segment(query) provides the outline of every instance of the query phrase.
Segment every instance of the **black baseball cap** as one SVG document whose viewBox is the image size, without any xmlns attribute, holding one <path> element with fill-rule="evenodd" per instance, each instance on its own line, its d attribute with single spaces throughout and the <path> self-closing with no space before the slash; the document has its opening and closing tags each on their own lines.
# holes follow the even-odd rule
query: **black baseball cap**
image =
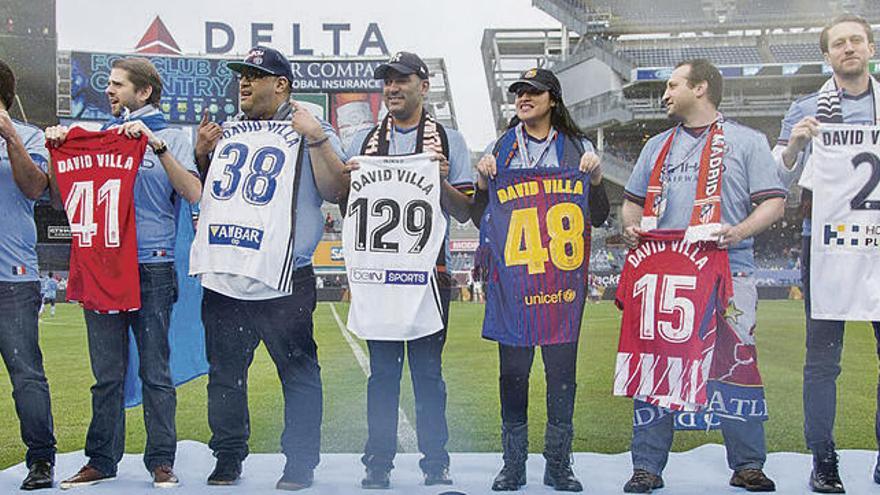
<svg viewBox="0 0 880 495">
<path fill-rule="evenodd" d="M 416 74 L 419 78 L 424 80 L 429 78 L 429 72 L 427 67 L 423 60 L 416 54 L 409 52 L 397 52 L 387 62 L 380 65 L 375 69 L 374 76 L 375 79 L 385 79 L 388 71 L 393 70 L 404 75 Z"/>
<path fill-rule="evenodd" d="M 561 99 L 562 94 L 560 82 L 551 70 L 539 68 L 532 68 L 522 73 L 519 79 L 515 81 L 508 87 L 508 91 L 512 93 L 517 92 L 518 88 L 524 85 L 530 86 L 541 91 L 549 91 L 556 99 Z"/>
<path fill-rule="evenodd" d="M 272 48 L 259 46 L 250 49 L 243 62 L 227 62 L 227 67 L 231 70 L 240 73 L 245 69 L 249 68 L 272 75 L 277 76 L 285 77 L 289 82 L 293 83 L 293 78 L 291 65 L 288 59 L 279 51 Z"/>
</svg>

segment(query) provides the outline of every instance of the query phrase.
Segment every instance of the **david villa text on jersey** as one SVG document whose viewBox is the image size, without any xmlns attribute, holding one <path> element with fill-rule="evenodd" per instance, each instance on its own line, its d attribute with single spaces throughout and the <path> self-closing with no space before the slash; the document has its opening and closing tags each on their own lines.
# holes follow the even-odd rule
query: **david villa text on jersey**
<svg viewBox="0 0 880 495">
<path fill-rule="evenodd" d="M 584 195 L 584 185 L 582 180 L 562 179 L 544 179 L 542 180 L 530 180 L 509 185 L 496 191 L 499 203 L 503 204 L 508 201 L 520 198 L 535 196 L 542 192 L 544 195 L 555 194 Z"/>
<path fill-rule="evenodd" d="M 98 154 L 96 155 L 82 155 L 63 160 L 57 161 L 58 169 L 58 173 L 60 174 L 83 169 L 92 169 L 96 164 L 98 168 L 115 168 L 127 170 L 131 170 L 134 165 L 134 160 L 131 156 L 125 157 L 121 154 Z"/>
<path fill-rule="evenodd" d="M 652 241 L 649 241 L 642 244 L 631 252 L 627 257 L 627 261 L 633 268 L 637 268 L 642 261 L 652 255 L 661 252 L 671 249 L 671 252 L 679 253 L 694 263 L 698 270 L 702 270 L 704 266 L 708 263 L 708 257 L 704 256 L 700 257 L 700 248 L 699 243 L 690 243 L 683 241 L 673 241 L 668 243 Z"/>
</svg>

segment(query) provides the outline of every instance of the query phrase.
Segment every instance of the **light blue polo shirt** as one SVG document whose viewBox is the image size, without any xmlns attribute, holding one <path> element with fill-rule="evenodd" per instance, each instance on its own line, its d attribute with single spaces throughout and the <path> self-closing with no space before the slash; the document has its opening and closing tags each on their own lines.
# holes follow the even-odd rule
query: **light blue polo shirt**
<svg viewBox="0 0 880 495">
<path fill-rule="evenodd" d="M 34 201 L 25 196 L 14 180 L 6 141 L 0 137 L 0 213 L 0 274 L 0 282 L 30 282 L 39 280 L 37 252 L 35 248 L 37 237 L 34 215 Z M 31 158 L 42 171 L 47 173 L 49 156 L 45 144 L 44 133 L 37 127 L 13 120 L 13 126 Z"/>
<path fill-rule="evenodd" d="M 732 225 L 740 224 L 752 212 L 752 204 L 774 197 L 785 197 L 785 191 L 777 174 L 776 165 L 765 137 L 757 131 L 726 119 L 722 124 L 726 143 L 723 163 L 721 204 L 722 208 L 722 222 Z M 708 127 L 696 137 L 681 127 L 667 157 L 668 181 L 666 185 L 667 205 L 664 213 L 658 220 L 658 229 L 685 229 L 689 225 L 695 200 L 701 153 L 708 137 Z M 675 127 L 649 139 L 643 148 L 625 188 L 625 198 L 638 204 L 644 204 L 651 172 L 665 142 Z M 729 248 L 730 270 L 735 273 L 751 274 L 755 268 L 753 248 L 754 238 L 748 238 Z"/>
</svg>

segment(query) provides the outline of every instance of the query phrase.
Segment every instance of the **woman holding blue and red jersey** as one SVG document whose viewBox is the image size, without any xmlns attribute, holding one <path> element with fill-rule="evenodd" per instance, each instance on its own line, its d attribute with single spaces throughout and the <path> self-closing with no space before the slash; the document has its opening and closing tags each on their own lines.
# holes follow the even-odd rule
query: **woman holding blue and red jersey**
<svg viewBox="0 0 880 495">
<path fill-rule="evenodd" d="M 549 69 L 530 69 L 507 89 L 516 95 L 516 114 L 505 133 L 491 147 L 492 153 L 478 163 L 477 196 L 472 217 L 481 230 L 481 244 L 477 266 L 487 280 L 487 300 L 482 337 L 499 342 L 500 389 L 504 467 L 492 483 L 493 491 L 518 491 L 526 482 L 525 464 L 528 452 L 527 418 L 529 377 L 536 346 L 540 346 L 547 385 L 547 420 L 544 454 L 546 461 L 544 483 L 560 491 L 581 491 L 583 487 L 573 473 L 570 458 L 573 435 L 572 421 L 576 386 L 576 365 L 579 330 L 587 289 L 590 225 L 599 226 L 608 218 L 609 206 L 596 153 L 588 140 L 571 118 L 562 100 L 560 82 Z"/>
</svg>

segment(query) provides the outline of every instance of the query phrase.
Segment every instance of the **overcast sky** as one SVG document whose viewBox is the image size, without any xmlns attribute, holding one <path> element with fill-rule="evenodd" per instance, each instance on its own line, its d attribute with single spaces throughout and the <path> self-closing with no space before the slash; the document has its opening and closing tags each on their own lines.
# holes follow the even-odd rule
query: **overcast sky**
<svg viewBox="0 0 880 495">
<path fill-rule="evenodd" d="M 156 0 L 140 3 L 125 3 L 103 0 L 57 0 L 58 47 L 62 50 L 113 51 L 131 52 L 155 15 L 160 16 L 184 53 L 205 52 L 205 21 L 218 21 L 232 26 L 236 35 L 234 52 L 245 53 L 250 45 L 251 24 L 256 23 L 273 23 L 271 44 L 288 54 L 292 53 L 292 23 L 300 24 L 302 47 L 314 49 L 315 54 L 332 55 L 332 35 L 321 28 L 324 23 L 349 23 L 351 30 L 341 35 L 340 46 L 343 53 L 356 53 L 369 23 L 377 23 L 391 52 L 402 50 L 414 51 L 425 57 L 443 57 L 446 61 L 458 121 L 471 149 L 481 149 L 495 137 L 480 47 L 483 31 L 487 28 L 531 28 L 560 26 L 551 17 L 531 6 L 530 0 L 421 0 L 374 2 L 349 0 L 319 2 L 295 0 Z"/>
</svg>

